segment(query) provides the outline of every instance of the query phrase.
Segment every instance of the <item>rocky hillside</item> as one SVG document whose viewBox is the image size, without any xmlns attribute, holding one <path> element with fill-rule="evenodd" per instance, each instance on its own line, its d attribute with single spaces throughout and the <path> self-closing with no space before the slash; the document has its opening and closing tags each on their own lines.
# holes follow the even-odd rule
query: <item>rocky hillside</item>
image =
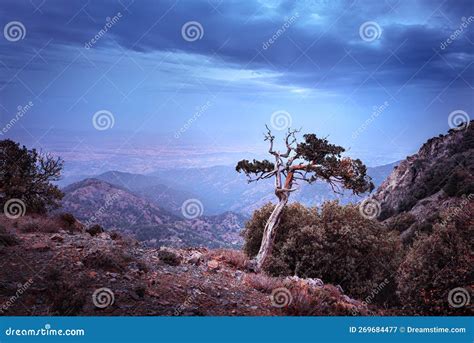
<svg viewBox="0 0 474 343">
<path fill-rule="evenodd" d="M 417 154 L 408 157 L 399 164 L 373 195 L 372 198 L 379 203 L 381 212 L 379 218 L 402 232 L 402 237 L 408 239 L 417 231 L 429 231 L 433 222 L 437 220 L 440 212 L 447 209 L 462 208 L 464 202 L 473 200 L 474 186 L 474 125 L 472 121 L 467 128 L 460 130 L 452 130 L 447 134 L 430 139 L 422 146 Z"/>
<path fill-rule="evenodd" d="M 227 247 L 240 247 L 242 243 L 240 232 L 244 226 L 245 220 L 243 216 L 230 212 L 215 216 L 198 215 L 192 219 L 186 219 L 175 215 L 163 209 L 155 203 L 146 198 L 123 187 L 95 179 L 87 179 L 69 186 L 64 189 L 65 196 L 60 211 L 71 213 L 87 226 L 98 224 L 109 230 L 117 230 L 131 235 L 151 246 L 159 247 L 164 245 L 178 247 L 203 246 L 212 248 Z"/>
<path fill-rule="evenodd" d="M 230 250 L 210 250 L 202 248 L 182 249 L 154 249 L 141 246 L 137 241 L 116 233 L 86 233 L 77 223 L 72 226 L 53 218 L 25 217 L 12 220 L 0 215 L 0 305 L 0 315 L 29 315 L 142 316 L 152 315 L 181 316 L 250 316 L 273 315 L 365 315 L 381 313 L 373 306 L 369 309 L 366 305 L 343 294 L 341 288 L 323 283 L 320 279 L 275 278 L 253 273 L 246 268 L 247 261 L 241 252 Z"/>
</svg>

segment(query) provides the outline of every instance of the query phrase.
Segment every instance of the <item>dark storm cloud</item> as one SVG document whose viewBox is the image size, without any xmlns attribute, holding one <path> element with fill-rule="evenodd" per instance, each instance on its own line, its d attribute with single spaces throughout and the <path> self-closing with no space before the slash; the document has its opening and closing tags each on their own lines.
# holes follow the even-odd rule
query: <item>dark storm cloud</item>
<svg viewBox="0 0 474 343">
<path fill-rule="evenodd" d="M 108 49 L 118 44 L 124 49 L 146 53 L 157 51 L 178 51 L 212 57 L 223 63 L 233 63 L 235 68 L 264 69 L 281 73 L 280 82 L 298 84 L 305 87 L 323 84 L 328 87 L 356 84 L 373 75 L 383 86 L 402 85 L 416 73 L 413 81 L 422 83 L 439 82 L 456 76 L 467 65 L 459 62 L 463 55 L 472 58 L 473 33 L 471 27 L 444 50 L 439 47 L 462 22 L 461 17 L 469 18 L 473 13 L 470 1 L 441 2 L 427 1 L 411 2 L 419 13 L 410 13 L 410 5 L 394 1 L 354 2 L 304 0 L 299 2 L 289 1 L 273 2 L 229 1 L 125 1 L 48 1 L 35 3 L 12 1 L 2 1 L 1 23 L 17 19 L 26 25 L 28 38 L 21 47 L 2 43 L 0 50 L 3 59 L 12 59 L 31 54 L 30 46 L 38 50 L 49 42 L 48 49 L 64 46 L 82 47 L 104 26 L 106 17 L 112 17 L 119 12 L 124 16 L 108 33 L 108 38 L 97 43 L 95 49 Z M 181 28 L 187 21 L 198 21 L 204 28 L 204 39 L 191 43 L 181 37 Z M 363 41 L 359 35 L 359 26 L 366 21 L 376 21 L 383 30 L 379 40 L 372 42 Z M 262 46 L 294 15 L 298 17 L 277 40 L 266 49 Z"/>
</svg>

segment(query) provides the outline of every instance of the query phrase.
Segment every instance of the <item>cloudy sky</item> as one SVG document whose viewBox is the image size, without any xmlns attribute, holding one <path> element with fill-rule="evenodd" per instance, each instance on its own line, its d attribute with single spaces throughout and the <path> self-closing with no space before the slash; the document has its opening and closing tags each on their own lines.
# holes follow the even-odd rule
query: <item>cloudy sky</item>
<svg viewBox="0 0 474 343">
<path fill-rule="evenodd" d="M 138 0 L 104 1 L 2 0 L 0 7 L 0 23 L 3 33 L 0 39 L 0 104 L 1 134 L 37 147 L 72 152 L 96 152 L 110 146 L 116 154 L 126 151 L 142 152 L 144 148 L 173 151 L 185 146 L 200 147 L 217 154 L 259 151 L 265 123 L 277 131 L 290 125 L 323 136 L 350 149 L 350 154 L 361 156 L 370 165 L 390 162 L 414 153 L 425 140 L 450 129 L 449 115 L 455 111 L 456 116 L 472 117 L 474 76 L 473 56 L 474 33 L 473 1 L 415 0 L 339 1 L 335 0 L 267 1 L 154 1 Z"/>
</svg>

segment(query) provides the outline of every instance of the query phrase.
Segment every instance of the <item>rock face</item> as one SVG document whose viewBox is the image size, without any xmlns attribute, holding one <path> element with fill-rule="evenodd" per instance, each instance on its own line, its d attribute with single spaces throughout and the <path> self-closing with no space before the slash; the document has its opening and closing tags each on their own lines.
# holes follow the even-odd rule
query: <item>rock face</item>
<svg viewBox="0 0 474 343">
<path fill-rule="evenodd" d="M 474 191 L 474 125 L 472 121 L 469 126 L 461 130 L 451 130 L 448 134 L 430 139 L 422 146 L 417 154 L 409 156 L 398 165 L 372 196 L 380 205 L 381 211 L 379 219 L 391 223 L 398 220 L 403 216 L 406 225 L 405 230 L 435 217 L 442 211 L 452 207 L 460 206 L 464 198 L 468 198 Z"/>
</svg>

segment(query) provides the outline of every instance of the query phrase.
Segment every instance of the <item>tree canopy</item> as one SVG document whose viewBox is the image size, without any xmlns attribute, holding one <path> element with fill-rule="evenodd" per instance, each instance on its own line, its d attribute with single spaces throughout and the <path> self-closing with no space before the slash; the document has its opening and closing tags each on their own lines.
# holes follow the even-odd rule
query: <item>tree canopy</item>
<svg viewBox="0 0 474 343">
<path fill-rule="evenodd" d="M 25 204 L 27 212 L 34 213 L 45 213 L 50 209 L 58 207 L 58 201 L 62 199 L 63 195 L 59 188 L 50 182 L 58 180 L 63 166 L 63 162 L 61 158 L 55 158 L 48 154 L 41 154 L 35 149 L 28 150 L 25 146 L 20 147 L 19 144 L 11 140 L 0 140 L 0 204 L 3 208 L 6 202 L 12 199 L 16 199 L 20 200 Z"/>
</svg>

